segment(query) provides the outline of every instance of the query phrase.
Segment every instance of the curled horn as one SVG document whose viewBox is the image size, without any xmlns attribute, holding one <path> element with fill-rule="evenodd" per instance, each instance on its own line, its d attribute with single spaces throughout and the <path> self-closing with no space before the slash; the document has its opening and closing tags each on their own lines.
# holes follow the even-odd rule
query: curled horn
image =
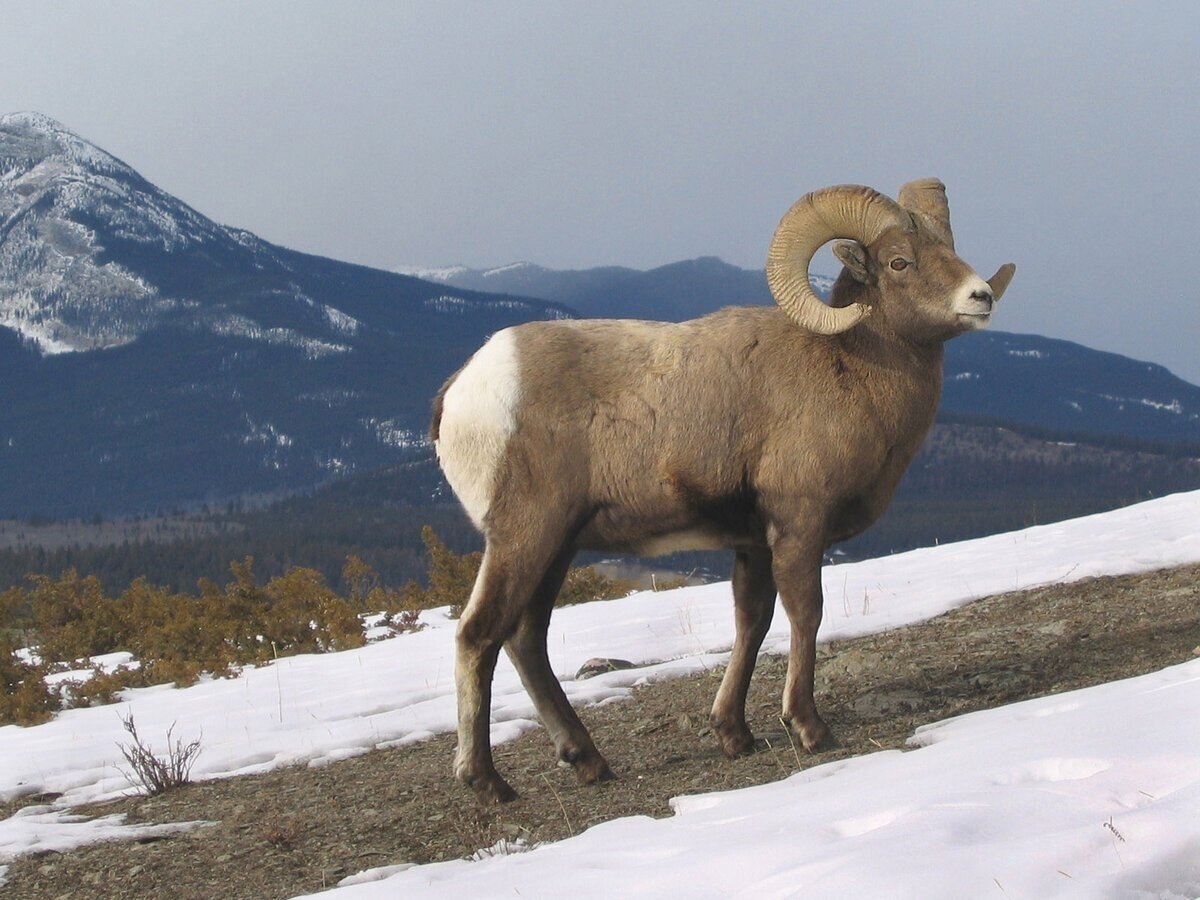
<svg viewBox="0 0 1200 900">
<path fill-rule="evenodd" d="M 843 185 L 812 192 L 799 199 L 783 217 L 775 233 L 768 253 L 766 270 L 768 283 L 777 303 L 799 327 L 818 334 L 839 334 L 853 327 L 869 314 L 870 308 L 861 303 L 834 309 L 821 302 L 810 288 L 808 268 L 817 249 L 827 242 L 837 238 L 852 239 L 869 246 L 888 227 L 911 227 L 907 214 L 895 202 L 871 188 L 858 185 Z"/>
</svg>

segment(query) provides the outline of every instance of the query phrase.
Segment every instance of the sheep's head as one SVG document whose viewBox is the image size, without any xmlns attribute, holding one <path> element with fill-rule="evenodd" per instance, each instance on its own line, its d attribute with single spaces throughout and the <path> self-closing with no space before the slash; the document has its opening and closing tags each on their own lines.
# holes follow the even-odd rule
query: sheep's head
<svg viewBox="0 0 1200 900">
<path fill-rule="evenodd" d="M 944 340 L 961 332 L 984 327 L 1016 269 L 1008 263 L 986 282 L 955 254 L 944 187 L 937 179 L 924 179 L 903 186 L 897 203 L 868 187 L 847 185 L 814 192 L 798 200 L 780 222 L 768 256 L 767 277 L 776 301 L 800 327 L 823 335 L 847 331 L 875 310 L 896 330 L 919 339 Z M 854 303 L 840 307 L 825 306 L 813 293 L 808 282 L 808 266 L 817 248 L 834 238 L 848 238 L 835 244 L 834 253 L 846 267 L 846 274 L 863 286 Z"/>
</svg>

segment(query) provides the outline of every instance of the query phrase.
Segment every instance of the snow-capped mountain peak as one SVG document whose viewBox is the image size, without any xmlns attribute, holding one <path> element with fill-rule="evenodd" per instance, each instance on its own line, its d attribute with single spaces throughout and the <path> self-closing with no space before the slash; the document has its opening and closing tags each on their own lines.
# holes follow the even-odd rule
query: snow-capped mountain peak
<svg viewBox="0 0 1200 900">
<path fill-rule="evenodd" d="M 82 138 L 52 118 L 32 111 L 0 116 L 0 325 L 13 329 L 45 354 L 122 346 L 179 310 L 189 297 L 164 289 L 150 275 L 150 257 L 157 253 L 174 253 L 194 246 L 226 244 L 246 249 L 246 237 L 233 234 L 146 181 L 127 164 Z"/>
<path fill-rule="evenodd" d="M 0 157 L 7 171 L 15 158 L 36 161 L 48 158 L 58 158 L 96 172 L 104 171 L 136 176 L 135 172 L 125 163 L 81 137 L 56 120 L 41 113 L 30 111 L 23 111 L 0 116 L 0 131 L 3 148 Z"/>
</svg>

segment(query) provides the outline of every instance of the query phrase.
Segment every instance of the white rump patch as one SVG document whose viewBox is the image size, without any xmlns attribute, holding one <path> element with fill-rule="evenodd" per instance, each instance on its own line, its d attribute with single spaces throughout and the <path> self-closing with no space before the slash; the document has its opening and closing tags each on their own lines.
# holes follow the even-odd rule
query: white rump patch
<svg viewBox="0 0 1200 900">
<path fill-rule="evenodd" d="M 521 396 L 516 345 L 511 328 L 495 334 L 471 359 L 444 395 L 438 441 L 435 445 L 439 460 L 448 481 L 474 523 L 481 528 L 492 501 L 497 473 L 508 442 L 516 427 L 516 415 Z"/>
</svg>

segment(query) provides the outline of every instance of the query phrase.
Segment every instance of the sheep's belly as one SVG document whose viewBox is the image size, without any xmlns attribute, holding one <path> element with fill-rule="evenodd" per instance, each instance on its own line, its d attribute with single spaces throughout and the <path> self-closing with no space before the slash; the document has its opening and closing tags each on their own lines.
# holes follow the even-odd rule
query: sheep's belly
<svg viewBox="0 0 1200 900">
<path fill-rule="evenodd" d="M 634 546 L 632 552 L 640 556 L 659 556 L 682 551 L 726 549 L 730 544 L 724 536 L 700 529 L 696 529 L 651 537 Z"/>
</svg>

